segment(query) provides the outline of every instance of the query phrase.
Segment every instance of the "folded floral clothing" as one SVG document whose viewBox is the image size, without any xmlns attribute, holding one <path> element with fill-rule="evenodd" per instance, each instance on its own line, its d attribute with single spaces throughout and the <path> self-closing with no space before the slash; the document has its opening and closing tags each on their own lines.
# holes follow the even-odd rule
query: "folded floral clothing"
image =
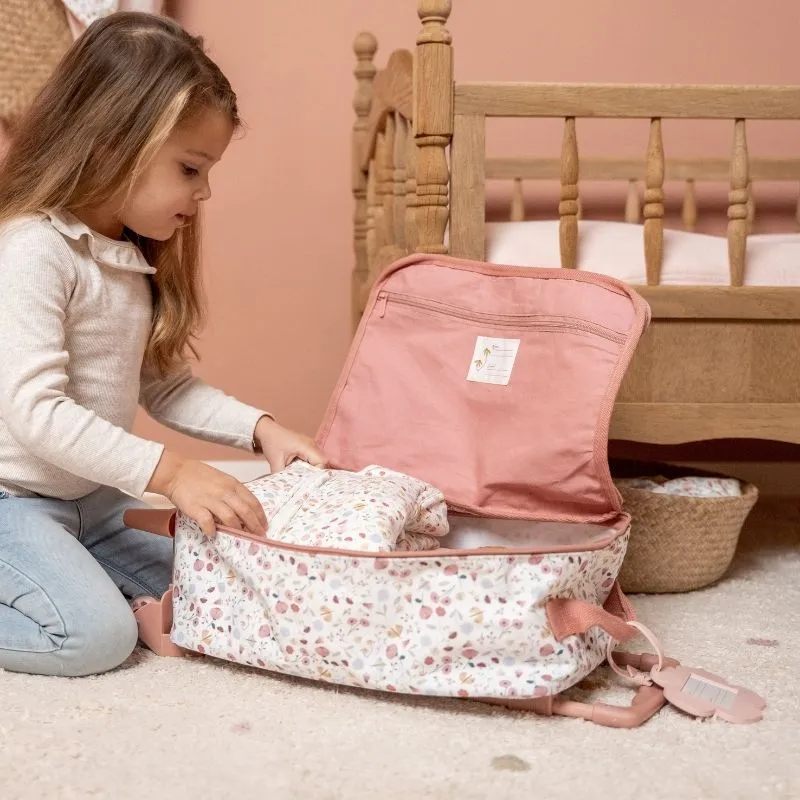
<svg viewBox="0 0 800 800">
<path fill-rule="evenodd" d="M 269 524 L 268 535 L 270 539 L 306 546 L 363 551 L 421 550 L 438 548 L 440 538 L 449 532 L 446 502 L 441 491 L 413 477 L 374 465 L 356 472 L 319 468 L 302 461 L 295 461 L 282 471 L 252 481 L 246 484 L 263 506 Z"/>
<path fill-rule="evenodd" d="M 733 478 L 722 478 L 707 476 L 687 476 L 668 480 L 662 476 L 645 477 L 617 479 L 616 483 L 620 486 L 650 491 L 654 493 L 695 497 L 722 497 L 741 496 L 742 492 L 740 480 Z"/>
</svg>

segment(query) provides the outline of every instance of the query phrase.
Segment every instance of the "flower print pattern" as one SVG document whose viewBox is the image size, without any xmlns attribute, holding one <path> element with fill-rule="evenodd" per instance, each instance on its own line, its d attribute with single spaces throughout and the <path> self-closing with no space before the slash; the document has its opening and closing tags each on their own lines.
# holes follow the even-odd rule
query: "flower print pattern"
<svg viewBox="0 0 800 800">
<path fill-rule="evenodd" d="M 438 539 L 449 532 L 446 503 L 441 491 L 415 478 L 377 466 L 370 466 L 358 472 L 317 468 L 302 461 L 296 461 L 283 470 L 248 483 L 248 487 L 261 503 L 269 521 L 269 535 L 271 539 L 307 546 L 366 551 L 415 550 L 438 548 Z"/>
<path fill-rule="evenodd" d="M 600 549 L 546 554 L 465 554 L 450 552 L 383 557 L 379 554 L 334 553 L 286 547 L 222 531 L 207 539 L 193 521 L 179 514 L 176 531 L 173 641 L 182 647 L 222 659 L 310 679 L 384 691 L 459 697 L 525 698 L 556 694 L 581 680 L 603 662 L 608 636 L 596 628 L 557 642 L 549 628 L 544 606 L 553 597 L 575 597 L 598 605 L 604 603 L 621 566 L 628 540 L 627 531 Z"/>
</svg>

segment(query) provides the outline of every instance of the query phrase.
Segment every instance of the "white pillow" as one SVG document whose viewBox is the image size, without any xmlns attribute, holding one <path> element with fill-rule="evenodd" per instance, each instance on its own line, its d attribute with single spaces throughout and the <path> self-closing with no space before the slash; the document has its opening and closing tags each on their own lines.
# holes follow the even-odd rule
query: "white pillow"
<svg viewBox="0 0 800 800">
<path fill-rule="evenodd" d="M 643 225 L 621 222 L 586 220 L 578 222 L 578 269 L 611 276 L 633 285 L 646 285 Z M 728 246 L 726 237 L 665 229 L 663 261 L 660 282 L 664 285 L 729 285 Z M 560 267 L 559 220 L 494 222 L 486 224 L 487 262 L 516 266 Z M 800 286 L 800 234 L 763 234 L 748 237 L 745 276 L 745 285 L 776 286 Z"/>
</svg>

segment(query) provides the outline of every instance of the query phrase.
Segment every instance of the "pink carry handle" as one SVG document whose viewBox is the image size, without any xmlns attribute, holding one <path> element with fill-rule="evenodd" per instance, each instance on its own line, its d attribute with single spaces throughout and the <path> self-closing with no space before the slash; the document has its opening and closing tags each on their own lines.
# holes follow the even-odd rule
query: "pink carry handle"
<svg viewBox="0 0 800 800">
<path fill-rule="evenodd" d="M 174 537 L 175 530 L 176 512 L 171 509 L 143 508 L 130 508 L 123 513 L 123 522 L 127 527 L 152 533 L 170 538 Z"/>
<path fill-rule="evenodd" d="M 662 688 L 652 685 L 639 685 L 630 706 L 620 706 L 604 703 L 589 703 L 567 700 L 557 696 L 519 700 L 493 700 L 512 709 L 528 710 L 547 715 L 558 715 L 585 719 L 608 727 L 625 728 L 638 727 L 657 713 L 667 702 Z M 570 635 L 581 634 L 597 626 L 617 642 L 626 642 L 638 635 L 639 630 L 629 622 L 635 621 L 634 610 L 616 582 L 603 607 L 573 598 L 556 598 L 547 603 L 546 612 L 553 635 L 560 641 Z M 679 661 L 652 654 L 613 651 L 613 660 L 617 672 L 622 665 L 645 673 L 661 661 L 662 666 L 679 666 Z"/>
<path fill-rule="evenodd" d="M 555 599 L 548 602 L 546 608 L 546 613 L 551 630 L 555 638 L 560 641 L 570 635 L 581 634 L 596 626 L 603 630 L 617 642 L 626 642 L 633 638 L 637 635 L 637 630 L 629 625 L 625 619 L 610 612 L 604 608 L 575 599 Z"/>
<path fill-rule="evenodd" d="M 622 591 L 619 583 L 615 581 L 602 607 L 576 598 L 556 598 L 548 601 L 545 608 L 551 631 L 559 642 L 570 635 L 584 633 L 594 626 L 598 626 L 618 642 L 626 642 L 638 634 L 637 628 L 626 624 L 636 620 L 635 611 L 627 598 Z"/>
</svg>

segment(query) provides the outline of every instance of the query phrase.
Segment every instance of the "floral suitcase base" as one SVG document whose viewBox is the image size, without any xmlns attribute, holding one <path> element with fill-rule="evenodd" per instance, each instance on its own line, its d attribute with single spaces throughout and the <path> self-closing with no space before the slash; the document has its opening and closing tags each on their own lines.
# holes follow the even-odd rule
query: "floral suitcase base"
<svg viewBox="0 0 800 800">
<path fill-rule="evenodd" d="M 641 686 L 630 708 L 565 701 L 558 694 L 583 679 L 605 660 L 609 643 L 633 637 L 620 611 L 606 612 L 618 589 L 615 580 L 628 543 L 628 528 L 593 549 L 554 553 L 520 553 L 440 551 L 373 555 L 302 549 L 222 528 L 209 540 L 191 520 L 169 510 L 127 511 L 125 524 L 175 538 L 174 585 L 159 604 L 151 604 L 138 613 L 141 639 L 162 655 L 199 654 L 308 679 L 389 692 L 467 698 L 545 714 L 576 716 L 618 728 L 641 725 L 665 704 L 661 688 Z M 649 657 L 618 652 L 616 662 L 641 667 Z M 578 614 L 563 614 L 564 605 Z"/>
<path fill-rule="evenodd" d="M 289 549 L 222 532 L 210 540 L 188 519 L 179 519 L 176 534 L 172 641 L 180 646 L 220 658 L 318 680 L 382 690 L 447 696 L 534 697 L 557 693 L 579 681 L 604 660 L 608 637 L 595 628 L 572 641 L 557 642 L 547 622 L 546 600 L 567 594 L 601 606 L 614 582 L 624 556 L 627 534 L 618 537 L 611 545 L 593 552 L 522 555 L 470 555 L 426 553 L 391 558 Z"/>
</svg>

